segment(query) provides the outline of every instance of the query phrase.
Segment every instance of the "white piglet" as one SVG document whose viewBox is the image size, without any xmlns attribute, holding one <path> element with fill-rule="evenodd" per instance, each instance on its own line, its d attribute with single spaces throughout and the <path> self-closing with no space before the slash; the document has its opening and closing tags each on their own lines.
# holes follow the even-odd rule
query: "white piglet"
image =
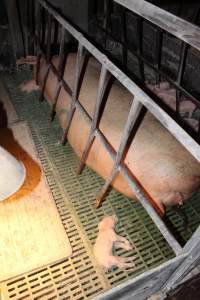
<svg viewBox="0 0 200 300">
<path fill-rule="evenodd" d="M 120 248 L 127 250 L 127 251 L 132 250 L 132 247 L 127 239 L 119 235 L 115 231 L 115 227 L 118 221 L 117 217 L 115 215 L 109 216 L 102 219 L 98 226 L 99 231 L 94 247 L 93 252 L 94 250 L 94 255 L 98 264 L 103 267 L 106 272 L 113 267 L 117 267 L 120 269 L 124 269 L 134 267 L 135 265 L 133 261 L 134 257 L 121 257 L 113 255 L 113 247 Z"/>
</svg>

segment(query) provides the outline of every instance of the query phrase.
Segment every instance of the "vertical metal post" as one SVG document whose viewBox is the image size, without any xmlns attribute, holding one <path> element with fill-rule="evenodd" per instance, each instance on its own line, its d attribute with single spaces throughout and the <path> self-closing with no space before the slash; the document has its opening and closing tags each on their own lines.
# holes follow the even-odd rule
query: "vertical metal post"
<svg viewBox="0 0 200 300">
<path fill-rule="evenodd" d="M 66 56 L 64 52 L 65 48 L 65 29 L 66 28 L 62 27 L 61 32 L 61 38 L 59 54 L 58 72 L 59 77 L 58 78 L 58 82 L 54 98 L 51 114 L 50 113 L 51 121 L 55 120 L 54 119 L 56 114 L 56 107 L 58 99 L 61 89 L 61 81 L 64 73 L 66 60 Z"/>
<path fill-rule="evenodd" d="M 107 43 L 108 29 L 110 24 L 111 4 L 111 0 L 104 0 L 104 21 L 105 37 L 105 48 L 107 48 Z"/>
<path fill-rule="evenodd" d="M 76 109 L 76 103 L 80 90 L 84 74 L 87 66 L 88 60 L 88 54 L 85 54 L 84 59 L 83 56 L 83 49 L 84 51 L 83 45 L 79 42 L 78 50 L 77 54 L 76 63 L 76 67 L 74 84 L 71 101 L 70 111 L 69 112 L 67 120 L 66 128 L 63 134 L 61 141 L 63 145 L 66 143 L 68 133 L 74 113 Z"/>
<path fill-rule="evenodd" d="M 56 46 L 58 42 L 59 27 L 59 25 L 56 19 L 54 19 L 54 33 L 53 40 L 53 44 L 56 48 Z"/>
<path fill-rule="evenodd" d="M 36 7 L 37 3 L 36 2 L 32 0 L 32 8 L 34 12 L 35 13 L 31 13 L 33 14 L 32 25 L 33 26 L 32 29 L 32 37 L 31 35 L 33 46 L 33 54 L 36 55 L 36 49 L 34 40 L 34 36 L 36 28 Z"/>
<path fill-rule="evenodd" d="M 27 25 L 28 35 L 28 54 L 33 54 L 34 52 L 34 44 L 33 40 L 34 28 L 35 25 L 34 22 L 35 19 L 33 18 L 35 17 L 34 14 L 35 10 L 34 9 L 35 2 L 32 0 L 28 0 L 28 9 L 27 13 L 28 19 Z"/>
<path fill-rule="evenodd" d="M 45 73 L 43 82 L 41 90 L 41 94 L 39 100 L 39 101 L 43 101 L 44 99 L 44 92 L 48 76 L 50 69 L 51 50 L 51 31 L 52 17 L 50 13 L 48 13 L 47 24 L 47 48 L 46 52 L 47 62 L 47 68 L 46 73 Z"/>
<path fill-rule="evenodd" d="M 28 43 L 29 45 L 28 40 L 28 18 L 29 20 L 28 11 L 28 0 L 25 0 L 24 3 L 25 6 L 24 11 L 25 11 L 24 18 L 24 31 L 25 47 L 25 56 L 27 56 L 29 51 L 27 50 L 29 50 Z"/>
<path fill-rule="evenodd" d="M 198 134 L 199 140 L 198 138 L 199 142 L 200 145 L 200 115 L 198 118 L 198 130 L 197 128 L 198 132 Z"/>
<path fill-rule="evenodd" d="M 144 118 L 146 111 L 141 103 L 141 102 L 136 99 L 134 99 L 132 103 L 128 117 L 123 133 L 121 141 L 116 157 L 113 168 L 110 175 L 107 179 L 102 189 L 96 198 L 96 207 L 99 207 L 104 199 L 113 180 L 118 171 L 120 164 L 124 158 L 130 146 L 129 144 L 130 142 L 130 136 L 134 129 L 136 129 L 134 132 L 134 136 L 136 133 L 138 128 L 134 128 L 138 119 L 141 115 L 142 114 Z"/>
<path fill-rule="evenodd" d="M 156 60 L 155 65 L 159 71 L 160 68 L 162 55 L 162 49 L 163 35 L 162 30 L 158 28 L 157 30 L 156 37 L 156 43 L 155 60 Z M 160 83 L 160 74 L 156 72 L 156 84 Z"/>
<path fill-rule="evenodd" d="M 126 10 L 124 9 L 122 9 L 122 16 L 121 14 L 122 22 L 122 34 L 123 50 L 123 65 L 127 70 L 127 49 L 126 45 L 127 41 L 126 32 Z"/>
<path fill-rule="evenodd" d="M 41 9 L 42 10 L 41 13 L 41 42 L 42 46 L 45 45 L 46 39 L 46 12 L 43 6 Z"/>
<path fill-rule="evenodd" d="M 105 107 L 106 101 L 113 81 L 113 77 L 109 75 L 107 70 L 105 66 L 103 65 L 102 64 L 97 94 L 93 116 L 88 139 L 79 164 L 77 172 L 79 174 L 81 173 L 85 165 L 85 163 L 92 145 L 95 138 L 95 132 L 97 127 L 98 127 L 102 114 Z"/>
<path fill-rule="evenodd" d="M 35 29 L 36 33 L 36 47 L 37 55 L 36 68 L 36 72 L 35 76 L 36 84 L 39 85 L 39 75 L 40 65 L 41 55 L 40 46 L 41 28 L 41 7 L 39 3 L 40 2 L 36 2 L 36 25 Z"/>
<path fill-rule="evenodd" d="M 188 45 L 186 43 L 182 42 L 181 52 L 179 66 L 177 80 L 177 84 L 181 86 L 183 76 L 185 68 L 186 56 L 187 58 Z M 181 93 L 180 90 L 176 89 L 176 111 L 179 115 L 179 109 L 181 97 Z"/>
<path fill-rule="evenodd" d="M 138 18 L 137 23 L 137 30 L 136 37 L 137 35 L 137 40 L 138 46 L 137 44 L 138 61 L 139 67 L 141 79 L 144 83 L 145 79 L 144 70 L 144 64 L 141 58 L 140 59 L 142 52 L 142 45 L 143 29 L 143 20 L 140 16 L 136 17 Z"/>
</svg>

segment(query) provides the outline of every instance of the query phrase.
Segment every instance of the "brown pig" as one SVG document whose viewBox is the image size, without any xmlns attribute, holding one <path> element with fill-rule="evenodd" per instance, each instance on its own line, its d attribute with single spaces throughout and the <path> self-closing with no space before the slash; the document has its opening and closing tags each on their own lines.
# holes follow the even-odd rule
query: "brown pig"
<svg viewBox="0 0 200 300">
<path fill-rule="evenodd" d="M 186 200 L 192 193 L 196 191 L 200 184 L 200 165 L 193 157 L 162 125 L 152 114 L 148 112 L 145 117 L 139 129 L 125 158 L 125 162 L 131 171 L 151 197 L 159 213 L 163 216 L 165 206 L 179 204 Z M 115 150 L 118 149 L 133 97 L 120 83 L 114 83 L 110 92 L 106 106 L 99 127 Z M 79 99 L 82 104 L 92 117 L 96 98 L 96 94 L 100 72 L 100 65 L 92 57 L 89 62 L 80 92 Z M 87 141 L 90 128 L 89 124 L 84 118 L 80 111 L 77 109 L 74 115 L 68 135 L 68 140 L 79 157 L 81 157 Z M 113 166 L 113 162 L 111 158 L 99 141 L 95 139 L 86 162 L 90 167 L 105 179 L 109 176 Z M 70 97 L 62 88 L 60 92 L 56 109 L 58 119 L 62 128 L 66 128 L 67 115 L 70 107 Z M 46 84 L 44 93 L 47 100 L 52 106 L 55 95 L 58 82 L 54 74 L 50 71 Z M 116 189 L 131 198 L 135 199 L 135 195 L 123 177 L 118 173 L 112 184 Z M 64 76 L 70 87 L 73 87 L 75 68 L 75 54 L 70 54 L 68 58 Z M 44 62 L 42 62 L 39 76 L 42 83 L 47 66 Z M 52 62 L 57 66 L 59 61 L 55 57 Z M 168 89 L 168 84 L 163 88 Z"/>
</svg>

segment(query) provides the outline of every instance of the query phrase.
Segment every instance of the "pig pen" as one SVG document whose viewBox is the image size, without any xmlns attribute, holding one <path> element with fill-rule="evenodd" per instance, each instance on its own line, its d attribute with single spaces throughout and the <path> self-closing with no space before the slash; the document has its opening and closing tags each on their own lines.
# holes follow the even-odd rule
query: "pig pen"
<svg viewBox="0 0 200 300">
<path fill-rule="evenodd" d="M 122 158 L 126 150 L 132 127 L 136 131 L 140 124 L 134 127 L 136 119 L 142 110 L 143 106 L 153 114 L 186 148 L 199 162 L 200 158 L 197 133 L 190 134 L 192 129 L 178 126 L 183 122 L 178 118 L 174 120 L 171 114 L 156 102 L 118 67 L 86 38 L 44 1 L 37 1 L 35 43 L 38 56 L 37 57 L 36 80 L 42 82 L 40 100 L 44 100 L 46 85 L 51 72 L 58 78 L 58 84 L 55 92 L 53 105 L 50 109 L 46 102 L 37 104 L 37 94 L 26 95 L 16 91 L 17 86 L 31 75 L 28 71 L 20 71 L 15 75 L 7 75 L 7 85 L 12 99 L 20 118 L 28 120 L 41 161 L 61 217 L 73 249 L 73 256 L 68 259 L 18 277 L 2 284 L 1 288 L 8 299 L 125 299 L 144 299 L 158 292 L 157 297 L 161 299 L 174 287 L 178 285 L 199 264 L 199 206 L 197 194 L 184 205 L 190 228 L 186 230 L 179 215 L 171 209 L 167 210 L 166 218 L 161 219 L 158 212 L 151 204 L 146 194 L 125 167 Z M 116 167 L 104 186 L 103 180 L 88 168 L 84 168 L 83 173 L 79 176 L 75 173 L 78 164 L 76 156 L 69 144 L 63 148 L 58 142 L 58 137 L 62 136 L 62 142 L 66 142 L 70 121 L 64 133 L 55 119 L 58 96 L 62 87 L 72 96 L 71 107 L 71 120 L 75 109 L 79 109 L 85 114 L 81 104 L 77 99 L 80 80 L 81 62 L 86 53 L 90 53 L 100 62 L 102 73 L 100 87 L 97 96 L 97 103 L 95 115 L 92 119 L 85 113 L 87 119 L 92 125 L 93 133 L 101 142 L 116 163 Z M 137 247 L 130 253 L 117 252 L 121 254 L 136 256 L 134 269 L 125 271 L 113 270 L 107 274 L 95 265 L 92 249 L 97 233 L 97 224 L 104 215 L 117 213 L 120 221 L 118 231 L 129 239 Z M 108 73 L 117 78 L 137 100 L 131 107 L 119 149 L 113 150 L 98 129 L 99 108 Z M 70 88 L 63 77 L 64 49 L 64 41 L 66 31 L 79 42 L 74 89 Z M 133 202 L 113 190 L 97 210 L 94 206 L 94 199 L 103 186 L 100 199 L 104 197 L 116 171 L 120 172 L 134 191 L 140 203 Z M 55 17 L 61 29 L 61 38 L 59 59 L 62 63 L 57 66 L 52 62 L 51 43 L 52 21 Z M 183 36 L 179 33 L 178 37 L 183 39 L 184 43 L 192 44 L 193 48 L 198 48 L 198 44 L 194 38 L 187 35 Z M 142 14 L 142 4 L 149 5 L 146 1 L 141 1 L 141 6 L 129 6 L 129 1 L 125 1 L 126 6 L 137 13 Z M 40 18 L 44 11 L 47 17 L 47 29 Z M 86 150 L 80 168 L 80 172 L 85 164 L 85 160 L 89 151 Z M 40 73 L 45 59 L 47 64 L 42 77 Z M 152 12 L 154 7 L 150 5 L 147 12 Z M 48 117 L 55 121 L 50 126 Z M 184 21 L 177 18 L 181 23 L 179 31 Z M 193 31 L 194 35 L 198 37 L 198 33 Z M 154 21 L 153 16 L 147 16 Z"/>
</svg>

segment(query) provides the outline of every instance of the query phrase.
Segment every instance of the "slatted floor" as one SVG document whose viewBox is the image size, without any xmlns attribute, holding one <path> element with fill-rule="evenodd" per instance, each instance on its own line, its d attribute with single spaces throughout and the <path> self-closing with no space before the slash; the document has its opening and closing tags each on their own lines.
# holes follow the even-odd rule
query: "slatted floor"
<svg viewBox="0 0 200 300">
<path fill-rule="evenodd" d="M 26 70 L 10 74 L 3 74 L 3 78 L 20 119 L 28 121 L 39 156 L 41 161 L 51 190 L 67 234 L 70 240 L 73 250 L 73 256 L 62 261 L 46 266 L 42 269 L 25 274 L 1 284 L 0 288 L 5 299 L 71 299 L 75 300 L 90 299 L 104 291 L 144 272 L 149 269 L 162 263 L 173 257 L 173 253 L 149 217 L 139 203 L 131 201 L 117 192 L 112 190 L 102 207 L 96 210 L 94 206 L 95 196 L 103 184 L 103 180 L 90 169 L 86 167 L 82 175 L 76 176 L 77 158 L 70 145 L 62 146 L 59 142 L 62 133 L 57 122 L 50 124 L 49 119 L 50 109 L 46 102 L 38 103 L 38 93 L 25 94 L 17 90 L 17 86 L 23 81 L 31 77 L 31 72 Z M 118 249 L 118 254 L 126 256 L 136 256 L 135 263 L 135 268 L 127 271 L 121 271 L 114 269 L 106 274 L 95 265 L 92 249 L 97 233 L 97 225 L 104 215 L 116 213 L 119 219 L 117 229 L 118 233 L 124 236 L 135 245 L 135 249 L 128 252 Z M 189 231 L 185 231 L 180 217 L 169 209 L 168 216 L 173 222 L 179 234 L 183 239 L 187 239 L 199 223 L 200 217 L 200 205 L 197 194 L 187 205 L 192 214 L 192 221 Z"/>
</svg>

